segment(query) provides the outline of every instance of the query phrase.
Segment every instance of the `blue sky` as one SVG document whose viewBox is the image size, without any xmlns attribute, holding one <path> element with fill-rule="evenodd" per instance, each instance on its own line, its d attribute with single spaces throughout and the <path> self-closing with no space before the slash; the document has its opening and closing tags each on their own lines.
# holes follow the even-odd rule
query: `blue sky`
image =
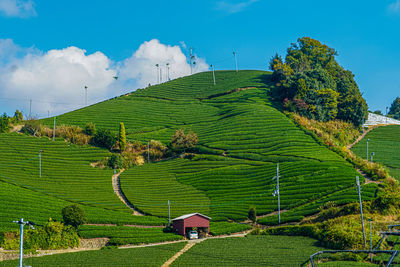
<svg viewBox="0 0 400 267">
<path fill-rule="evenodd" d="M 351 70 L 371 110 L 384 110 L 400 93 L 400 0 L 362 1 L 272 1 L 260 0 L 192 1 L 132 1 L 22 0 L 0 0 L 0 72 L 0 112 L 12 113 L 17 109 L 22 109 L 26 115 L 29 111 L 29 99 L 32 99 L 32 114 L 41 117 L 61 113 L 84 105 L 84 85 L 88 85 L 88 104 L 157 82 L 155 63 L 171 62 L 171 78 L 189 74 L 190 69 L 182 56 L 188 56 L 188 47 L 193 47 L 199 63 L 197 71 L 206 70 L 209 64 L 214 64 L 217 69 L 234 69 L 233 50 L 237 51 L 239 69 L 267 69 L 268 61 L 274 53 L 284 54 L 287 47 L 299 37 L 307 36 L 317 39 L 338 51 L 338 61 L 345 68 Z M 115 74 L 122 78 L 117 80 L 111 79 Z"/>
</svg>

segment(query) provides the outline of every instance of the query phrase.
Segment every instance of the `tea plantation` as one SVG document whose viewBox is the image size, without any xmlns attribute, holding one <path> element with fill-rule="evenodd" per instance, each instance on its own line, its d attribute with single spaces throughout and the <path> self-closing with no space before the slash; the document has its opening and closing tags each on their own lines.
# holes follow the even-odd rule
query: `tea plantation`
<svg viewBox="0 0 400 267">
<path fill-rule="evenodd" d="M 131 215 L 131 211 L 117 198 L 113 191 L 111 180 L 112 170 L 102 170 L 91 167 L 89 163 L 108 156 L 109 152 L 98 148 L 69 145 L 62 140 L 51 141 L 46 138 L 37 138 L 14 133 L 12 134 L 0 134 L 0 183 L 1 187 L 0 202 L 0 229 L 15 229 L 16 225 L 12 221 L 22 217 L 40 224 L 51 218 L 61 221 L 61 212 L 62 208 L 73 203 L 80 203 L 86 212 L 89 222 L 94 223 L 121 223 L 161 225 L 166 221 L 155 217 L 136 217 Z M 41 157 L 42 172 L 40 178 L 39 167 L 39 150 L 43 151 Z"/>
<path fill-rule="evenodd" d="M 206 240 L 196 245 L 186 252 L 174 262 L 171 266 L 302 266 L 302 264 L 306 264 L 311 254 L 324 249 L 323 247 L 318 246 L 315 239 L 303 237 L 271 236 L 248 236 L 244 238 L 237 237 L 233 238 L 216 239 Z"/>
<path fill-rule="evenodd" d="M 374 151 L 373 161 L 380 163 L 388 167 L 389 173 L 394 177 L 400 181 L 400 138 L 399 140 L 400 132 L 400 126 L 396 125 L 391 125 L 389 126 L 379 127 L 371 131 L 358 143 L 352 148 L 353 152 L 362 158 L 366 159 L 367 155 L 366 148 L 367 139 L 370 139 L 369 144 L 369 160 L 370 158 L 370 153 Z"/>
<path fill-rule="evenodd" d="M 128 139 L 142 141 L 149 139 L 160 140 L 166 145 L 175 131 L 180 128 L 193 130 L 200 139 L 192 159 L 174 158 L 129 169 L 121 175 L 121 187 L 130 202 L 145 213 L 166 218 L 168 214 L 167 201 L 171 201 L 171 213 L 173 218 L 185 213 L 200 212 L 210 216 L 215 220 L 245 220 L 249 206 L 255 205 L 259 214 L 267 214 L 277 209 L 277 200 L 271 195 L 275 187 L 275 181 L 276 163 L 280 162 L 281 178 L 281 209 L 297 209 L 289 220 L 300 220 L 302 216 L 314 213 L 318 204 L 328 200 L 344 203 L 355 201 L 353 196 L 344 198 L 340 192 L 349 188 L 351 196 L 357 173 L 352 166 L 342 158 L 319 143 L 298 127 L 282 113 L 271 104 L 268 95 L 271 85 L 269 81 L 270 73 L 261 71 L 217 71 L 215 87 L 212 81 L 212 73 L 208 72 L 201 73 L 144 89 L 69 113 L 57 117 L 57 124 L 69 124 L 84 127 L 87 122 L 94 122 L 98 128 L 107 128 L 116 133 L 120 122 L 124 122 Z M 46 119 L 43 123 L 52 124 L 52 119 Z"/>
<path fill-rule="evenodd" d="M 40 257 L 35 257 L 24 259 L 24 264 L 31 266 L 63 266 L 67 267 L 76 266 L 160 266 L 177 252 L 185 246 L 186 242 L 181 242 L 179 243 L 149 247 L 125 249 L 109 249 L 60 254 Z M 18 265 L 18 260 L 13 260 L 11 261 L 0 261 L 0 266 L 11 266 L 13 267 Z"/>
</svg>

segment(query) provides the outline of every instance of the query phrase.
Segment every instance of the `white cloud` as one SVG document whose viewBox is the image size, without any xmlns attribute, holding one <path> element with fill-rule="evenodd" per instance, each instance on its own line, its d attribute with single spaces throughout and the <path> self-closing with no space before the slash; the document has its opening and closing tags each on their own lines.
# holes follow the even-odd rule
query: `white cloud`
<svg viewBox="0 0 400 267">
<path fill-rule="evenodd" d="M 216 9 L 219 10 L 224 11 L 228 13 L 237 13 L 242 11 L 249 6 L 254 3 L 258 1 L 259 0 L 250 0 L 246 1 L 237 3 L 234 3 L 226 1 L 218 1 L 216 4 Z"/>
<path fill-rule="evenodd" d="M 162 44 L 156 39 L 143 43 L 132 56 L 120 62 L 112 62 L 107 56 L 100 52 L 89 54 L 84 50 L 77 47 L 69 47 L 62 49 L 43 52 L 33 48 L 26 49 L 17 45 L 10 39 L 0 39 L 0 99 L 18 99 L 22 103 L 25 116 L 29 114 L 29 99 L 32 99 L 32 115 L 47 116 L 47 110 L 52 115 L 66 112 L 81 107 L 85 104 L 85 92 L 84 85 L 88 86 L 88 104 L 90 104 L 129 92 L 141 87 L 156 83 L 158 74 L 155 64 L 160 64 L 162 71 L 162 81 L 166 82 L 166 62 L 170 67 L 170 79 L 190 75 L 190 66 L 186 57 L 179 46 L 173 46 Z M 196 64 L 193 69 L 196 72 L 208 70 L 208 65 L 204 59 L 195 58 Z M 20 109 L 22 104 L 18 106 L 9 107 L 9 113 L 18 108 Z M 113 79 L 118 75 L 118 80 Z"/>
<path fill-rule="evenodd" d="M 159 64 L 161 71 L 161 81 L 165 82 L 166 80 L 167 71 L 166 64 L 169 63 L 169 75 L 171 80 L 183 76 L 190 75 L 191 72 L 187 57 L 184 54 L 179 46 L 173 46 L 161 44 L 158 39 L 154 39 L 143 43 L 135 53 L 129 58 L 122 62 L 120 66 L 120 72 L 121 80 L 127 81 L 134 80 L 135 84 L 140 87 L 147 86 L 149 83 L 156 84 L 158 79 L 158 74 L 156 64 Z M 197 58 L 193 61 L 197 62 L 193 67 L 193 72 L 208 71 L 208 65 L 203 58 Z"/>
<path fill-rule="evenodd" d="M 16 17 L 25 18 L 33 16 L 36 16 L 35 4 L 33 0 L 0 0 L 0 14 L 2 14 L 9 17 Z"/>
<path fill-rule="evenodd" d="M 85 54 L 86 51 L 75 47 L 70 47 L 60 50 L 51 50 L 45 53 L 28 53 L 21 59 L 15 60 L 3 67 L 2 73 L 0 77 L 1 88 L 0 93 L 3 98 L 20 98 L 33 99 L 34 105 L 33 114 L 43 114 L 50 110 L 52 114 L 64 112 L 72 108 L 82 107 L 85 95 L 84 86 L 88 86 L 89 103 L 94 99 L 105 99 L 108 95 L 108 88 L 113 81 L 116 74 L 116 70 L 110 69 L 111 65 L 111 61 L 102 53 L 98 52 L 88 55 Z M 27 107 L 24 112 L 27 113 Z"/>
<path fill-rule="evenodd" d="M 397 13 L 400 12 L 400 0 L 396 0 L 396 1 L 392 3 L 388 6 L 388 10 L 393 13 Z"/>
</svg>

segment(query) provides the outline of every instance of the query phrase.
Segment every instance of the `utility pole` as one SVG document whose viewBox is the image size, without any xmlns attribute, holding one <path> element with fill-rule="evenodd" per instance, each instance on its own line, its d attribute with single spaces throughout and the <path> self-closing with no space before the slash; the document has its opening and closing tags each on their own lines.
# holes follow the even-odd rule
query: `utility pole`
<svg viewBox="0 0 400 267">
<path fill-rule="evenodd" d="M 372 228 L 371 223 L 372 219 L 371 218 L 367 219 L 369 220 L 370 232 L 370 252 L 371 250 L 370 256 L 371 264 L 372 262 Z"/>
<path fill-rule="evenodd" d="M 29 115 L 29 119 L 32 119 L 31 112 L 32 103 L 32 99 L 30 99 L 30 104 Z"/>
<path fill-rule="evenodd" d="M 16 223 L 20 225 L 20 241 L 19 258 L 19 267 L 23 267 L 23 228 L 25 224 L 30 225 L 28 226 L 32 229 L 34 229 L 33 225 L 36 225 L 32 222 L 28 221 L 24 221 L 22 217 L 19 221 L 14 221 L 12 222 Z"/>
<path fill-rule="evenodd" d="M 162 70 L 161 65 L 159 69 L 160 73 L 160 83 L 162 83 Z"/>
<path fill-rule="evenodd" d="M 170 226 L 171 225 L 170 214 L 170 200 L 168 200 L 168 223 L 169 221 L 168 225 Z"/>
<path fill-rule="evenodd" d="M 369 158 L 369 152 L 368 151 L 369 147 L 369 143 L 370 139 L 368 137 L 366 145 L 366 148 L 367 152 L 366 150 L 367 154 L 367 162 Z"/>
<path fill-rule="evenodd" d="M 147 161 L 149 164 L 149 138 L 147 141 Z"/>
<path fill-rule="evenodd" d="M 53 143 L 55 140 L 55 136 L 56 122 L 56 117 L 54 117 L 53 128 Z"/>
<path fill-rule="evenodd" d="M 39 153 L 39 175 L 41 179 L 41 172 L 42 174 L 41 169 L 41 154 L 43 151 L 44 150 L 40 150 Z"/>
<path fill-rule="evenodd" d="M 356 176 L 356 182 L 358 190 L 359 199 L 360 207 L 361 219 L 363 235 L 364 247 L 365 249 L 366 245 L 366 241 L 364 225 L 363 218 L 362 200 L 361 197 L 361 191 L 360 187 L 359 176 Z"/>
<path fill-rule="evenodd" d="M 237 59 L 237 53 L 234 51 L 233 53 L 235 61 L 235 64 L 236 72 L 238 72 Z"/>
<path fill-rule="evenodd" d="M 171 64 L 167 63 L 166 64 L 166 81 L 170 81 L 169 74 L 169 65 Z"/>
<path fill-rule="evenodd" d="M 190 48 L 190 64 L 191 74 L 193 74 L 192 64 L 193 54 L 193 48 Z"/>
<path fill-rule="evenodd" d="M 157 69 L 157 84 L 161 83 L 160 82 L 159 73 L 159 64 L 155 64 L 155 65 Z"/>
<path fill-rule="evenodd" d="M 216 85 L 215 76 L 214 66 L 212 65 L 209 66 L 212 68 L 213 77 L 214 87 Z"/>
<path fill-rule="evenodd" d="M 50 117 L 49 114 L 50 113 L 48 109 L 48 113 L 47 111 L 48 115 L 48 119 Z"/>
<path fill-rule="evenodd" d="M 84 86 L 85 92 L 85 106 L 87 106 L 87 91 L 88 87 L 86 85 Z"/>
<path fill-rule="evenodd" d="M 280 199 L 279 182 L 279 177 L 280 179 L 279 172 L 279 163 L 277 163 L 276 174 L 276 176 L 272 179 L 276 179 L 277 180 L 276 191 L 275 189 L 272 195 L 275 196 L 279 197 L 278 198 L 278 223 L 279 225 L 281 220 L 280 213 Z"/>
</svg>

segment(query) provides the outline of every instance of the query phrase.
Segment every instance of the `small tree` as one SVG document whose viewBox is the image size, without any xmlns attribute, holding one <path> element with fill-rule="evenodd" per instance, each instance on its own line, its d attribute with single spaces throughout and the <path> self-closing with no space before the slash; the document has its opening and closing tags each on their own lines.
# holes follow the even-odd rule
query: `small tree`
<svg viewBox="0 0 400 267">
<path fill-rule="evenodd" d="M 249 208 L 248 214 L 248 218 L 254 223 L 255 223 L 257 218 L 256 217 L 256 208 L 253 206 Z"/>
<path fill-rule="evenodd" d="M 23 120 L 23 114 L 18 110 L 16 110 L 14 114 L 14 119 L 15 117 L 16 122 L 19 122 Z"/>
<path fill-rule="evenodd" d="M 123 157 L 119 154 L 112 154 L 110 158 L 108 160 L 108 166 L 111 168 L 115 168 L 113 167 L 119 168 L 123 168 L 124 166 L 124 161 Z"/>
<path fill-rule="evenodd" d="M 171 145 L 173 148 L 178 150 L 181 149 L 185 150 L 185 149 L 193 147 L 197 144 L 198 140 L 197 133 L 196 135 L 193 131 L 189 131 L 187 135 L 185 134 L 183 129 L 178 129 L 175 133 L 171 139 Z"/>
<path fill-rule="evenodd" d="M 62 209 L 62 215 L 64 223 L 64 224 L 74 226 L 72 227 L 79 228 L 77 227 L 87 222 L 86 216 L 84 211 L 80 206 L 76 204 L 72 204 L 72 205 L 67 206 Z"/>
<path fill-rule="evenodd" d="M 85 131 L 84 129 L 85 134 L 89 135 L 90 136 L 94 136 L 96 133 L 96 127 L 94 123 L 87 123 L 85 127 Z"/>
<path fill-rule="evenodd" d="M 96 133 L 92 139 L 92 143 L 97 146 L 109 149 L 110 150 L 116 143 L 116 139 L 112 133 L 109 130 L 105 129 L 100 129 L 100 130 L 96 132 Z"/>
<path fill-rule="evenodd" d="M 121 122 L 120 124 L 118 140 L 119 144 L 119 147 L 121 152 L 125 151 L 126 147 L 126 136 L 124 123 Z"/>
<path fill-rule="evenodd" d="M 9 131 L 10 127 L 9 123 L 10 123 L 9 117 L 8 117 L 6 113 L 4 113 L 0 118 L 0 133 L 4 133 Z"/>
</svg>

